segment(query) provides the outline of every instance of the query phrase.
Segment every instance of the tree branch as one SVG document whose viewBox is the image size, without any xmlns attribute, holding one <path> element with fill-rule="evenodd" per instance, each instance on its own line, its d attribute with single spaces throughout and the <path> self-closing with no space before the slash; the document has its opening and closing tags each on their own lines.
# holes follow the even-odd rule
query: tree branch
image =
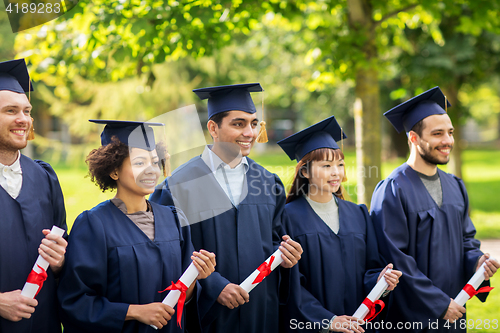
<svg viewBox="0 0 500 333">
<path fill-rule="evenodd" d="M 415 4 L 409 5 L 406 7 L 399 9 L 387 14 L 379 21 L 374 22 L 374 27 L 378 26 L 379 25 L 386 20 L 391 17 L 395 16 L 399 13 L 401 12 L 408 11 L 420 5 L 421 4 L 417 3 Z"/>
</svg>

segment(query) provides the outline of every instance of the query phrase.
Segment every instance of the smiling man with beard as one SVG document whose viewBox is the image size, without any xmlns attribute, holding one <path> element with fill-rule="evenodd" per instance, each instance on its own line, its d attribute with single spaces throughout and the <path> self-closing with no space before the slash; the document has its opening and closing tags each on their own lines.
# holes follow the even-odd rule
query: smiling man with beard
<svg viewBox="0 0 500 333">
<path fill-rule="evenodd" d="M 66 230 L 66 216 L 62 191 L 55 173 L 49 164 L 39 160 L 32 160 L 19 151 L 27 146 L 27 140 L 35 137 L 29 134 L 32 130 L 31 105 L 26 94 L 33 90 L 24 58 L 0 63 L 0 243 L 0 332 L 32 333 L 30 332 L 53 333 L 62 332 L 57 309 L 56 289 L 58 276 L 65 262 L 65 252 L 67 243 L 64 238 L 49 233 L 53 224 Z M 41 288 L 34 299 L 21 295 L 21 290 L 29 275 Z M 41 274 L 36 275 L 32 268 L 39 254 L 51 264 L 45 277 Z"/>
<path fill-rule="evenodd" d="M 468 195 L 462 180 L 437 168 L 437 166 L 448 163 L 454 141 L 453 134 L 454 128 L 445 110 L 450 105 L 438 86 L 388 111 L 384 114 L 399 133 L 404 129 L 407 134 L 410 148 L 410 155 L 406 163 L 394 170 L 388 178 L 380 182 L 374 192 L 371 205 L 371 214 L 383 256 L 403 272 L 400 285 L 393 293 L 393 299 L 388 308 L 387 319 L 393 331 L 403 331 L 397 324 L 411 323 L 414 328 L 409 331 L 456 332 L 464 331 L 465 308 L 452 301 L 482 263 L 486 261 L 485 286 L 500 265 L 479 250 L 480 242 L 474 238 L 476 231 L 469 217 Z M 487 295 L 483 294 L 477 297 L 485 301 Z"/>
</svg>

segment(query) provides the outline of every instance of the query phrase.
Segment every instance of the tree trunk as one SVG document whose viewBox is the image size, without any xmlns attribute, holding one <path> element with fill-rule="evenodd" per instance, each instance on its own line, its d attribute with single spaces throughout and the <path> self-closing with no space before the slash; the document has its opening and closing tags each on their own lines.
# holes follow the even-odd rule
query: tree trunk
<svg viewBox="0 0 500 333">
<path fill-rule="evenodd" d="M 376 67 L 376 61 L 378 56 L 375 41 L 375 25 L 372 19 L 372 10 L 370 1 L 366 0 L 348 0 L 349 20 L 352 27 L 362 34 L 366 43 L 363 47 L 364 59 L 364 63 L 357 64 L 355 95 L 361 102 L 361 111 L 358 110 L 358 115 L 355 126 L 357 131 L 361 130 L 361 136 L 358 132 L 355 136 L 361 138 L 361 142 L 357 142 L 357 163 L 358 167 L 357 174 L 358 181 L 357 194 L 357 202 L 369 205 L 373 191 L 381 178 L 381 132 L 380 93 L 378 75 L 378 71 Z"/>
<path fill-rule="evenodd" d="M 357 131 L 361 130 L 361 146 L 357 151 L 358 167 L 357 174 L 358 178 L 357 193 L 358 202 L 369 205 L 373 191 L 381 178 L 381 128 L 379 98 L 379 93 L 378 70 L 373 69 L 359 69 L 356 78 L 355 94 L 361 101 L 361 117 L 355 117 Z M 360 136 L 357 132 L 356 137 Z"/>
<path fill-rule="evenodd" d="M 449 165 L 449 172 L 455 175 L 460 178 L 462 178 L 462 163 L 461 126 L 462 128 L 461 120 L 463 112 L 460 104 L 458 100 L 458 87 L 454 85 L 452 86 L 448 86 L 446 90 L 447 95 L 446 96 L 452 105 L 452 107 L 448 110 L 448 114 L 451 120 L 454 127 L 454 146 L 452 150 Z"/>
</svg>

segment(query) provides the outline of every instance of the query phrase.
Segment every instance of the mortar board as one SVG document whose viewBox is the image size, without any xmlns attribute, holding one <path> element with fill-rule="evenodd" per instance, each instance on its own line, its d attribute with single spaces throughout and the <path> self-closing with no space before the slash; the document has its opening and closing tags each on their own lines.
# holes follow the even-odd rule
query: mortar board
<svg viewBox="0 0 500 333">
<path fill-rule="evenodd" d="M 201 88 L 193 90 L 201 100 L 208 99 L 207 107 L 208 111 L 208 118 L 210 119 L 213 115 L 227 111 L 237 110 L 253 114 L 256 110 L 254 103 L 250 95 L 250 92 L 259 92 L 264 91 L 259 83 L 251 83 L 249 84 L 240 84 Z"/>
<path fill-rule="evenodd" d="M 310 152 L 317 149 L 323 148 L 340 149 L 336 142 L 346 138 L 347 138 L 333 115 L 313 125 L 290 136 L 277 142 L 279 146 L 283 149 L 290 159 L 299 161 Z"/>
<path fill-rule="evenodd" d="M 408 133 L 413 127 L 417 123 L 421 120 L 429 116 L 439 114 L 446 114 L 447 107 L 451 107 L 451 104 L 449 103 L 439 87 L 435 87 L 421 94 L 416 96 L 384 113 L 384 116 L 389 120 L 399 134 L 403 129 Z"/>
<path fill-rule="evenodd" d="M 101 134 L 101 144 L 104 146 L 112 142 L 112 137 L 116 136 L 119 141 L 130 147 L 144 149 L 150 151 L 154 150 L 156 146 L 153 128 L 150 126 L 165 126 L 161 123 L 130 121 L 108 120 L 97 120 L 91 119 L 90 122 L 106 125 Z"/>
<path fill-rule="evenodd" d="M 25 93 L 33 90 L 26 64 L 24 59 L 19 59 L 2 62 L 0 64 L 0 90 L 7 90 L 12 91 L 18 93 Z"/>
</svg>

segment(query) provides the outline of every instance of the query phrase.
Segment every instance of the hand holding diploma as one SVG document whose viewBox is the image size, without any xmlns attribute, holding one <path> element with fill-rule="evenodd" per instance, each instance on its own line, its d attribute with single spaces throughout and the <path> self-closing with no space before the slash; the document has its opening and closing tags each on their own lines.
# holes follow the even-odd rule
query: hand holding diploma
<svg viewBox="0 0 500 333">
<path fill-rule="evenodd" d="M 301 245 L 291 239 L 288 235 L 284 235 L 282 240 L 284 240 L 276 251 L 249 276 L 240 284 L 241 288 L 248 293 L 266 277 L 279 265 L 280 265 L 286 268 L 292 268 L 300 259 L 303 252 Z"/>
<path fill-rule="evenodd" d="M 28 277 L 21 294 L 23 296 L 34 298 L 42 288 L 43 284 L 47 277 L 46 269 L 50 266 L 55 273 L 60 271 L 64 262 L 64 256 L 67 244 L 67 243 L 62 237 L 65 231 L 65 230 L 54 225 L 50 231 L 46 229 L 42 231 L 46 236 L 42 241 L 38 250 L 39 255 Z"/>
<path fill-rule="evenodd" d="M 390 291 L 394 290 L 399 282 L 399 278 L 402 276 L 402 272 L 397 270 L 393 270 L 393 265 L 394 264 L 390 263 L 381 272 L 377 280 L 378 283 L 383 276 L 388 285 L 386 291 Z"/>
<path fill-rule="evenodd" d="M 8 320 L 15 322 L 19 321 L 24 318 L 28 319 L 33 314 L 38 303 L 36 299 L 31 298 L 21 295 L 21 290 L 17 290 L 8 292 L 0 293 L 0 316 Z"/>
<path fill-rule="evenodd" d="M 215 269 L 216 263 L 214 254 L 205 250 L 201 250 L 198 252 L 195 251 L 191 257 L 192 262 L 176 283 L 172 281 L 172 285 L 162 291 L 171 290 L 164 299 L 162 303 L 155 303 L 147 304 L 147 306 L 156 308 L 148 309 L 143 309 L 141 316 L 135 318 L 131 317 L 130 319 L 135 319 L 147 324 L 156 329 L 161 328 L 167 324 L 174 312 L 173 308 L 177 303 L 177 322 L 180 328 L 181 324 L 182 314 L 185 301 L 190 299 L 193 292 L 194 286 L 197 279 L 203 279 L 209 276 Z M 132 316 L 136 311 L 135 307 L 140 307 L 143 305 L 131 305 L 128 310 Z"/>
<path fill-rule="evenodd" d="M 489 287 L 485 287 L 477 289 L 481 284 L 485 280 L 489 280 L 489 278 L 495 274 L 500 265 L 496 259 L 490 258 L 490 254 L 485 254 L 478 260 L 478 267 L 475 274 L 471 278 L 466 285 L 460 292 L 454 300 L 455 303 L 462 307 L 468 300 L 478 293 L 487 292 L 494 288 Z"/>
<path fill-rule="evenodd" d="M 500 263 L 494 258 L 491 258 L 489 253 L 486 253 L 482 256 L 481 256 L 478 262 L 477 268 L 476 272 L 480 270 L 482 266 L 484 270 L 484 280 L 488 281 L 496 272 L 500 267 Z"/>
<path fill-rule="evenodd" d="M 58 274 L 61 270 L 64 264 L 66 249 L 68 244 L 66 240 L 62 237 L 64 234 L 64 230 L 57 227 L 53 226 L 52 230 L 44 229 L 42 231 L 45 236 L 40 245 L 38 250 L 39 254 L 43 259 L 47 261 L 54 274 Z"/>
<path fill-rule="evenodd" d="M 393 290 L 396 286 L 399 281 L 399 277 L 403 274 L 400 271 L 392 270 L 393 266 L 392 264 L 388 264 L 380 274 L 377 283 L 353 315 L 353 317 L 364 320 L 369 321 L 376 317 L 385 306 L 383 301 L 379 300 L 384 292 L 384 291 L 389 290 Z M 375 306 L 378 305 L 382 308 L 377 312 Z"/>
<path fill-rule="evenodd" d="M 301 245 L 297 242 L 292 240 L 289 235 L 285 235 L 281 238 L 283 239 L 279 248 L 281 252 L 281 260 L 282 258 L 281 266 L 285 268 L 290 268 L 294 266 L 300 259 L 303 252 Z"/>
</svg>

